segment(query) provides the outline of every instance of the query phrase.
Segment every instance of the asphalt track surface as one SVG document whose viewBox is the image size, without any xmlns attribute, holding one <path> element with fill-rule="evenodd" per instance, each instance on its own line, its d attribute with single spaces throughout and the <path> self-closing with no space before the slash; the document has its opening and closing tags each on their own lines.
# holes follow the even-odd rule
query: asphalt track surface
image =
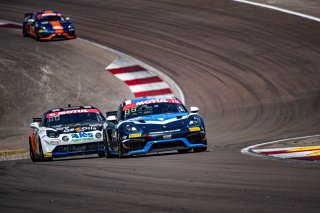
<svg viewBox="0 0 320 213">
<path fill-rule="evenodd" d="M 0 208 L 1 212 L 54 211 L 83 212 L 89 210 L 115 212 L 256 212 L 319 212 L 320 173 L 318 164 L 289 163 L 256 158 L 241 154 L 239 149 L 254 144 L 284 138 L 309 135 L 318 133 L 320 126 L 320 77 L 319 73 L 320 67 L 320 27 L 319 23 L 273 11 L 229 1 L 217 1 L 203 0 L 199 1 L 169 0 L 147 1 L 140 0 L 122 1 L 64 1 L 53 2 L 17 1 L 0 1 L 1 18 L 20 22 L 24 12 L 46 8 L 59 10 L 72 17 L 80 36 L 127 53 L 152 65 L 163 70 L 179 84 L 185 93 L 187 106 L 197 105 L 205 119 L 208 136 L 209 150 L 205 153 L 175 154 L 158 155 L 125 159 L 111 159 L 89 158 L 38 163 L 33 163 L 29 160 L 0 162 Z"/>
</svg>

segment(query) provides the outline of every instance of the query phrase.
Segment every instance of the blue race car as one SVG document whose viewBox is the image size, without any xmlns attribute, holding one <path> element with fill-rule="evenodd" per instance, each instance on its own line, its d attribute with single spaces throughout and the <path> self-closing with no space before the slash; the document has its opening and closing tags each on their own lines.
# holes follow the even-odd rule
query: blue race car
<svg viewBox="0 0 320 213">
<path fill-rule="evenodd" d="M 24 37 L 30 36 L 34 37 L 37 41 L 48 40 L 52 40 L 57 38 L 61 38 L 70 39 L 76 38 L 74 25 L 71 22 L 69 17 L 64 17 L 60 12 L 48 11 L 45 10 L 41 12 L 26 13 L 24 18 L 22 32 Z"/>
<path fill-rule="evenodd" d="M 106 157 L 117 156 L 121 157 L 156 152 L 176 150 L 180 153 L 190 152 L 193 148 L 193 152 L 204 152 L 207 148 L 207 142 L 205 128 L 203 118 L 197 113 L 199 109 L 196 107 L 191 107 L 191 112 L 188 112 L 184 105 L 177 98 L 138 98 L 138 99 L 123 101 L 117 112 L 111 112 L 107 113 L 107 121 L 114 122 L 113 126 L 109 125 L 107 132 L 107 139 L 104 148 Z"/>
</svg>

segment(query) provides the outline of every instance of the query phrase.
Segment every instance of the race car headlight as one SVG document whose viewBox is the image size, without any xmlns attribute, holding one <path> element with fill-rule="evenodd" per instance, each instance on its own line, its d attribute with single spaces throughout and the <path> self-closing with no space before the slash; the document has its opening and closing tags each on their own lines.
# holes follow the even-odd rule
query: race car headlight
<svg viewBox="0 0 320 213">
<path fill-rule="evenodd" d="M 43 28 L 41 29 L 46 30 L 46 27 L 44 26 L 41 27 Z"/>
<path fill-rule="evenodd" d="M 134 126 L 129 124 L 125 124 L 125 127 L 126 131 L 131 132 L 138 132 L 138 129 Z"/>
<path fill-rule="evenodd" d="M 56 131 L 51 130 L 47 130 L 46 133 L 47 136 L 51 138 L 58 138 L 59 137 L 59 133 Z"/>
<path fill-rule="evenodd" d="M 67 27 L 70 29 L 74 28 L 75 27 L 71 24 Z"/>
<path fill-rule="evenodd" d="M 62 139 L 65 143 L 66 142 L 69 140 L 69 137 L 67 136 L 63 136 Z"/>
<path fill-rule="evenodd" d="M 99 139 L 102 137 L 102 134 L 98 132 L 98 133 L 95 134 L 95 136 L 98 140 Z"/>
<path fill-rule="evenodd" d="M 194 116 L 190 118 L 189 117 L 188 125 L 191 126 L 196 126 L 200 125 L 200 120 L 198 116 Z"/>
</svg>

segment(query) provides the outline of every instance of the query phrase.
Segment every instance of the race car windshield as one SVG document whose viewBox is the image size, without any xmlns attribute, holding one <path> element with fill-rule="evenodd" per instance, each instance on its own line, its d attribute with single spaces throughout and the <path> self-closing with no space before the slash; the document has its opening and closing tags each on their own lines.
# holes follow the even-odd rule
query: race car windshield
<svg viewBox="0 0 320 213">
<path fill-rule="evenodd" d="M 64 18 L 60 16 L 43 16 L 39 18 L 39 21 L 42 22 L 56 21 L 61 22 L 59 21 L 64 21 Z"/>
<path fill-rule="evenodd" d="M 154 104 L 146 104 L 129 108 L 125 110 L 124 111 L 124 117 L 125 119 L 132 118 L 140 116 L 151 115 L 160 114 L 179 113 L 183 113 L 188 111 L 182 106 L 184 105 L 173 103 L 156 103 Z"/>
<path fill-rule="evenodd" d="M 68 114 L 60 115 L 49 117 L 45 119 L 45 126 L 48 127 L 63 125 L 75 124 L 80 123 L 87 123 L 103 121 L 105 119 L 98 113 L 94 113 L 91 112 L 87 113 L 82 113 Z"/>
</svg>

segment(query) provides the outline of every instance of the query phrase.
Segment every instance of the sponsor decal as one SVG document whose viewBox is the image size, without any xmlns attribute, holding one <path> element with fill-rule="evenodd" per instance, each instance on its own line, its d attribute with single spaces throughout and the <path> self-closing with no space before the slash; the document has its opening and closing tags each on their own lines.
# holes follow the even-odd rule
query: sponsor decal
<svg viewBox="0 0 320 213">
<path fill-rule="evenodd" d="M 67 133 L 70 132 L 74 132 L 89 131 L 93 131 L 97 130 L 97 126 L 84 126 L 86 127 L 81 127 L 73 128 L 65 127 L 63 131 L 63 132 Z"/>
<path fill-rule="evenodd" d="M 60 140 L 51 140 L 50 143 L 52 145 L 59 145 L 60 144 Z"/>
<path fill-rule="evenodd" d="M 44 157 L 48 158 L 52 157 L 52 153 L 48 152 L 49 153 L 44 153 Z"/>
<path fill-rule="evenodd" d="M 62 115 L 70 114 L 85 113 L 98 113 L 100 112 L 96 109 L 77 109 L 75 110 L 70 110 L 60 111 L 48 113 L 46 116 L 46 118 L 54 117 Z"/>
<path fill-rule="evenodd" d="M 143 101 L 138 102 L 129 104 L 124 106 L 123 109 L 124 112 L 127 109 L 137 106 L 139 106 L 147 104 L 164 103 L 169 103 L 182 104 L 179 100 L 173 99 L 168 99 L 163 98 L 159 99 L 155 99 Z"/>
<path fill-rule="evenodd" d="M 196 131 L 200 131 L 200 127 L 191 127 L 193 128 L 189 128 L 190 133 L 191 132 Z"/>
<path fill-rule="evenodd" d="M 163 135 L 163 139 L 169 139 L 173 136 L 170 134 L 168 135 Z"/>
<path fill-rule="evenodd" d="M 130 133 L 129 138 L 132 138 L 141 137 L 142 133 L 136 133 L 135 134 L 131 134 Z"/>
<path fill-rule="evenodd" d="M 71 134 L 71 138 L 73 142 L 85 141 L 90 140 L 94 140 L 94 138 L 93 133 L 79 132 L 81 133 L 75 133 Z"/>
<path fill-rule="evenodd" d="M 170 130 L 155 132 L 150 132 L 149 135 L 165 134 L 172 133 L 180 132 L 182 130 L 180 129 L 176 129 L 174 130 Z"/>
</svg>

